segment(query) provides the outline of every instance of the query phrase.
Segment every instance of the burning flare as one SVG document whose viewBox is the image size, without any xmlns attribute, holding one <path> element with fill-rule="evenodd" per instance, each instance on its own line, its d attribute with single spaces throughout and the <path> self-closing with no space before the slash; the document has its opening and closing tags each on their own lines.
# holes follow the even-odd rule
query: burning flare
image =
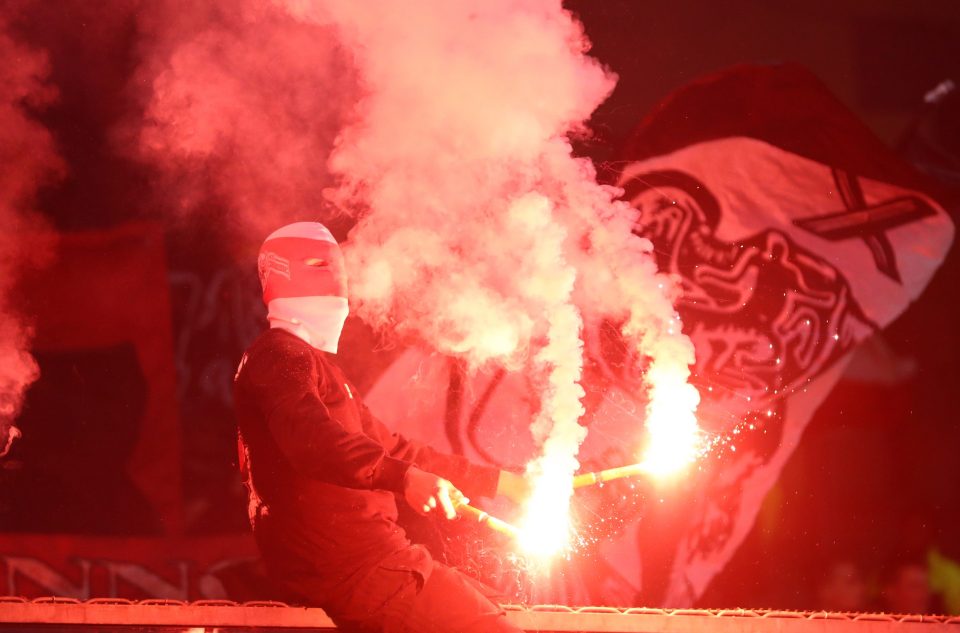
<svg viewBox="0 0 960 633">
<path fill-rule="evenodd" d="M 646 443 L 640 463 L 646 472 L 656 477 L 666 477 L 679 473 L 697 458 L 702 444 L 702 435 L 694 412 L 699 402 L 699 392 L 687 382 L 689 371 L 687 367 L 665 362 L 655 362 L 650 367 L 645 378 L 650 387 L 650 401 L 645 422 Z"/>
</svg>

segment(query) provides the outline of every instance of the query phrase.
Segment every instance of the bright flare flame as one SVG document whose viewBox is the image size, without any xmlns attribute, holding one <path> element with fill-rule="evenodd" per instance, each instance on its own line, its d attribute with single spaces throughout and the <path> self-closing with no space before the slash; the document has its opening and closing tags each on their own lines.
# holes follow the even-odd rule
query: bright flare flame
<svg viewBox="0 0 960 633">
<path fill-rule="evenodd" d="M 645 380 L 651 385 L 650 398 L 645 426 L 647 438 L 641 461 L 644 471 L 656 477 L 667 477 L 677 474 L 694 462 L 700 452 L 702 437 L 695 414 L 700 398 L 697 389 L 687 382 L 687 368 L 665 363 L 654 363 L 649 370 Z"/>
<path fill-rule="evenodd" d="M 573 492 L 573 480 L 569 460 L 554 459 L 549 453 L 529 465 L 531 470 L 537 471 L 533 478 L 533 491 L 525 506 L 525 513 L 519 525 L 520 532 L 518 543 L 524 552 L 538 559 L 547 559 L 566 549 L 569 544 L 571 532 L 569 505 Z"/>
</svg>

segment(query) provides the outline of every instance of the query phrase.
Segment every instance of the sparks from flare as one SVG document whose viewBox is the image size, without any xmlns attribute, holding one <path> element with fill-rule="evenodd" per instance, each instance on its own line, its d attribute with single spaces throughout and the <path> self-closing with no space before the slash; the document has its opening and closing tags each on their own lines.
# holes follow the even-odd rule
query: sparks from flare
<svg viewBox="0 0 960 633">
<path fill-rule="evenodd" d="M 639 463 L 605 471 L 572 476 L 568 461 L 558 459 L 545 449 L 543 456 L 534 462 L 528 470 L 533 478 L 533 491 L 525 506 L 524 518 L 519 527 L 518 544 L 525 553 L 542 560 L 568 550 L 574 532 L 570 522 L 569 503 L 574 489 L 616 478 L 645 475 L 660 479 L 674 477 L 681 473 L 705 452 L 706 446 L 695 415 L 700 393 L 688 383 L 686 373 L 654 364 L 648 371 L 647 378 L 651 385 L 651 401 L 647 409 L 646 440 L 642 458 Z"/>
</svg>

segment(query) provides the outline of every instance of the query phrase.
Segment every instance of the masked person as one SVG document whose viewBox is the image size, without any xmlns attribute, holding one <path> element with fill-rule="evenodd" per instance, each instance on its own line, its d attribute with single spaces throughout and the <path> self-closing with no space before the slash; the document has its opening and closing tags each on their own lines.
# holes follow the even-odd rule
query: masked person
<svg viewBox="0 0 960 633">
<path fill-rule="evenodd" d="M 393 433 L 372 415 L 336 363 L 339 338 L 348 310 L 346 278 L 342 255 L 336 240 L 321 223 L 299 222 L 279 228 L 266 239 L 259 252 L 258 269 L 270 326 L 246 351 L 235 378 L 235 403 L 240 435 L 240 464 L 248 490 L 250 521 L 269 574 L 285 589 L 322 608 L 342 627 L 354 631 L 520 631 L 507 622 L 502 610 L 489 599 L 483 585 L 434 560 L 423 546 L 412 544 L 396 521 L 398 498 L 422 513 L 443 512 L 447 518 L 455 517 L 457 503 L 468 497 L 505 495 L 519 501 L 526 492 L 522 477 L 430 449 Z"/>
</svg>

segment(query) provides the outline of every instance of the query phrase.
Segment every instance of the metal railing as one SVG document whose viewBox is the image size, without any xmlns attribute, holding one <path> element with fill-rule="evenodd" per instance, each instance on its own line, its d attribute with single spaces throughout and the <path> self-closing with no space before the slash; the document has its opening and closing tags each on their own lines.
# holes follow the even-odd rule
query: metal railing
<svg viewBox="0 0 960 633">
<path fill-rule="evenodd" d="M 519 627 L 529 631 L 637 633 L 939 633 L 960 633 L 960 617 L 948 616 L 739 609 L 669 609 L 547 605 L 526 606 L 504 605 L 508 618 Z M 152 630 L 213 629 L 248 629 L 287 631 L 294 629 L 335 630 L 335 625 L 322 610 L 264 601 L 241 603 L 222 600 L 197 601 L 101 599 L 83 601 L 67 598 L 52 597 L 29 600 L 16 597 L 0 597 L 0 631 L 28 627 L 56 626 L 59 631 L 95 626 L 101 631 L 146 627 Z"/>
</svg>

